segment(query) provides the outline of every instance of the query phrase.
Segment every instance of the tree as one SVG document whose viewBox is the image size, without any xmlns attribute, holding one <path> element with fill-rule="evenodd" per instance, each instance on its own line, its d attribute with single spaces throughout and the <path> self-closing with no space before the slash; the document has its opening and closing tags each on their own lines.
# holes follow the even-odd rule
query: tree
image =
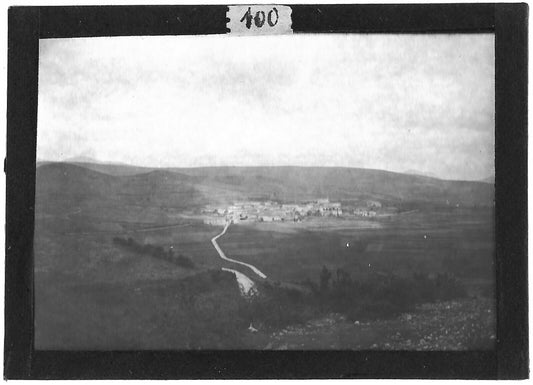
<svg viewBox="0 0 533 385">
<path fill-rule="evenodd" d="M 320 290 L 323 294 L 329 290 L 329 282 L 331 278 L 331 273 L 324 264 L 320 276 Z"/>
<path fill-rule="evenodd" d="M 344 270 L 345 269 L 339 268 L 338 268 L 336 273 L 337 277 L 336 281 L 333 283 L 334 287 L 334 288 L 337 292 L 337 295 L 345 296 L 348 295 L 352 288 L 352 281 L 349 273 Z"/>
</svg>

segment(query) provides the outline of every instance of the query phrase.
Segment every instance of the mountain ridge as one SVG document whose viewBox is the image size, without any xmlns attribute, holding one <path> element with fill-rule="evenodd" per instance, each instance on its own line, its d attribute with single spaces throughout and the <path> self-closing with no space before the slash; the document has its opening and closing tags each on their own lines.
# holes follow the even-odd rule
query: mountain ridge
<svg viewBox="0 0 533 385">
<path fill-rule="evenodd" d="M 195 170 L 221 170 L 260 169 L 315 169 L 373 171 L 394 174 L 420 177 L 453 182 L 468 182 L 491 183 L 495 182 L 493 176 L 475 180 L 465 179 L 451 179 L 441 178 L 434 174 L 410 169 L 403 172 L 372 168 L 368 168 L 344 166 L 311 166 L 283 165 L 233 166 L 229 165 L 211 166 L 179 167 L 157 167 L 133 165 L 119 162 L 110 162 L 100 161 L 90 158 L 80 159 L 84 157 L 74 157 L 60 161 L 39 160 L 36 165 L 53 164 L 60 163 L 77 165 L 103 173 L 111 175 L 131 175 L 149 172 L 159 170 L 168 170 L 178 172 L 185 170 L 192 172 Z"/>
<path fill-rule="evenodd" d="M 110 170 L 100 165 L 83 165 L 59 162 L 41 165 L 37 170 L 37 193 L 49 192 L 57 197 L 64 196 L 65 201 L 72 201 L 73 195 L 86 199 L 99 198 L 108 200 L 113 198 L 120 202 L 120 197 L 128 196 L 129 201 L 150 199 L 163 205 L 170 204 L 184 207 L 214 202 L 227 202 L 245 199 L 265 199 L 281 201 L 309 200 L 328 197 L 333 200 L 357 200 L 363 197 L 386 201 L 391 203 L 412 201 L 471 206 L 485 206 L 493 204 L 494 196 L 493 185 L 477 181 L 451 181 L 379 170 L 351 168 L 280 166 L 180 168 L 142 169 L 118 169 L 113 165 Z M 131 173 L 134 171 L 145 171 L 140 173 Z"/>
</svg>

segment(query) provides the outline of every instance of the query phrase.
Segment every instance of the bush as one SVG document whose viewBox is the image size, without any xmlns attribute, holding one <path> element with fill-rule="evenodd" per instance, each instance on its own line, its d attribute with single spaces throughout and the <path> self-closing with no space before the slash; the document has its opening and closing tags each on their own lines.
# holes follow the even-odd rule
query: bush
<svg viewBox="0 0 533 385">
<path fill-rule="evenodd" d="M 117 237 L 113 237 L 113 243 L 123 247 L 131 251 L 135 252 L 139 254 L 146 254 L 156 258 L 171 262 L 181 267 L 187 268 L 191 269 L 195 267 L 194 262 L 188 257 L 181 255 L 175 256 L 173 250 L 169 249 L 170 250 L 165 251 L 163 247 L 150 244 L 142 244 L 137 242 L 131 238 L 124 239 Z"/>
<path fill-rule="evenodd" d="M 192 260 L 188 257 L 184 256 L 180 254 L 175 258 L 175 262 L 180 266 L 187 268 L 194 268 L 195 266 Z"/>
<path fill-rule="evenodd" d="M 310 296 L 307 296 L 299 290 L 281 287 L 279 284 L 273 284 L 266 282 L 259 287 L 259 294 L 251 301 L 243 305 L 239 312 L 241 318 L 253 322 L 254 326 L 274 328 L 281 328 L 289 325 L 302 323 L 317 315 L 316 308 L 309 300 Z"/>
<path fill-rule="evenodd" d="M 399 277 L 392 274 L 376 274 L 363 281 L 353 280 L 350 275 L 342 269 L 338 269 L 333 273 L 325 266 L 319 274 L 317 283 L 307 279 L 301 284 L 309 290 L 303 291 L 283 287 L 278 283 L 265 282 L 260 285 L 259 294 L 250 302 L 243 302 L 239 309 L 239 317 L 244 320 L 249 320 L 256 326 L 278 328 L 293 324 L 303 323 L 312 318 L 332 312 L 344 314 L 350 321 L 363 320 L 384 319 L 396 316 L 402 313 L 411 311 L 419 304 L 462 297 L 466 295 L 464 285 L 454 277 L 448 274 L 439 274 L 432 278 L 425 274 L 416 273 L 409 277 Z"/>
<path fill-rule="evenodd" d="M 325 293 L 321 290 L 321 295 L 317 297 L 322 308 L 330 311 L 342 313 L 354 320 L 359 319 L 388 318 L 404 312 L 411 311 L 418 304 L 441 300 L 445 301 L 466 296 L 466 290 L 463 284 L 453 276 L 445 273 L 439 274 L 434 278 L 430 278 L 426 275 L 416 274 L 408 278 L 402 278 L 391 274 L 374 276 L 363 282 L 353 281 L 348 273 L 338 268 L 335 278 L 331 281 L 331 289 Z M 324 275 L 322 271 L 320 278 L 322 283 Z"/>
</svg>

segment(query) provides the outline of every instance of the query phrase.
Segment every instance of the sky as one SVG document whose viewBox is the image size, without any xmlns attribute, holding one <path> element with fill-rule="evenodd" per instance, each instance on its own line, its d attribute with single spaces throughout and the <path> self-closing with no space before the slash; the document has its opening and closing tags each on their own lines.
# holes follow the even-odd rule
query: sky
<svg viewBox="0 0 533 385">
<path fill-rule="evenodd" d="M 284 165 L 362 167 L 400 172 L 413 171 L 446 179 L 479 180 L 494 175 L 494 119 L 495 109 L 494 58 L 494 34 L 417 35 L 353 34 L 295 34 L 276 36 L 227 36 L 223 35 L 49 39 L 40 41 L 37 159 L 58 161 L 80 156 L 105 161 L 155 167 L 242 166 Z"/>
</svg>

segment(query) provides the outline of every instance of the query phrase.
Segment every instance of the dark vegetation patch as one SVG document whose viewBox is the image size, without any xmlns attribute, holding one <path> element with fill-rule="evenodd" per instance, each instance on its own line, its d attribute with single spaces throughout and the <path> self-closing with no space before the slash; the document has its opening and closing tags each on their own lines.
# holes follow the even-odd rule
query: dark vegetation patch
<svg viewBox="0 0 533 385">
<path fill-rule="evenodd" d="M 338 268 L 334 275 L 325 265 L 320 274 L 319 286 L 311 284 L 313 295 L 320 302 L 321 306 L 327 310 L 344 314 L 351 320 L 370 320 L 380 318 L 390 318 L 397 315 L 414 310 L 415 306 L 421 304 L 463 298 L 467 296 L 466 289 L 462 282 L 450 274 L 446 273 L 439 273 L 433 276 L 415 272 L 411 277 L 401 277 L 390 274 L 376 274 L 372 278 L 363 281 L 353 280 L 348 272 Z"/>
<path fill-rule="evenodd" d="M 265 282 L 260 286 L 260 295 L 251 302 L 242 315 L 251 319 L 259 325 L 271 328 L 278 328 L 294 324 L 304 323 L 314 318 L 334 312 L 342 314 L 352 321 L 360 320 L 367 321 L 392 318 L 402 313 L 413 311 L 417 305 L 467 297 L 467 290 L 460 280 L 447 273 L 440 273 L 433 276 L 417 273 L 408 278 L 387 274 L 376 274 L 363 281 L 355 280 L 344 269 L 338 269 L 334 273 L 324 266 L 320 274 L 318 282 L 309 279 L 303 282 L 304 290 L 285 286 L 279 283 Z"/>
<path fill-rule="evenodd" d="M 129 237 L 127 239 L 118 237 L 114 237 L 112 242 L 128 250 L 141 254 L 143 254 L 174 263 L 182 267 L 191 269 L 195 267 L 194 262 L 190 258 L 183 255 L 182 254 L 176 255 L 172 249 L 165 250 L 162 246 L 160 246 L 149 244 L 141 244 Z"/>
</svg>

